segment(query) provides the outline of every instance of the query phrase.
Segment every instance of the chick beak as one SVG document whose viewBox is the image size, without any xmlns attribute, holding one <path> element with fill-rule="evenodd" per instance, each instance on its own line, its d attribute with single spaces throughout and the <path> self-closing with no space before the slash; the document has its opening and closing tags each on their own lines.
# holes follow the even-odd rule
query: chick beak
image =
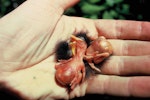
<svg viewBox="0 0 150 100">
<path fill-rule="evenodd" d="M 81 41 L 83 40 L 73 35 L 71 35 L 70 42 L 70 44 L 68 45 L 70 45 L 73 56 L 77 55 L 76 54 L 76 47 L 77 49 L 76 45 L 77 41 Z"/>
<path fill-rule="evenodd" d="M 72 34 L 70 40 L 72 42 L 77 41 L 81 41 L 83 40 L 73 35 Z"/>
<path fill-rule="evenodd" d="M 71 51 L 74 57 L 76 54 L 76 42 L 70 42 L 69 47 L 70 45 Z"/>
<path fill-rule="evenodd" d="M 77 41 L 80 41 L 81 39 L 73 35 L 71 35 L 70 41 L 70 45 L 69 43 L 73 56 L 77 55 L 76 54 L 76 47 L 77 49 L 76 45 Z"/>
</svg>

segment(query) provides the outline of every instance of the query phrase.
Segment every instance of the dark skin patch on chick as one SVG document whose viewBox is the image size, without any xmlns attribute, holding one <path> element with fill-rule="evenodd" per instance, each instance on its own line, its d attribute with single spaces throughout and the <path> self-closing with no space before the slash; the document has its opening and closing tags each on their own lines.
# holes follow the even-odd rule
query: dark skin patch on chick
<svg viewBox="0 0 150 100">
<path fill-rule="evenodd" d="M 69 45 L 67 41 L 63 41 L 59 43 L 56 48 L 56 59 L 59 60 L 66 60 L 72 57 L 72 52 L 70 47 L 69 46 Z"/>
<path fill-rule="evenodd" d="M 80 33 L 75 35 L 77 37 L 78 37 L 86 42 L 87 46 L 89 46 L 91 41 L 85 33 Z"/>
</svg>

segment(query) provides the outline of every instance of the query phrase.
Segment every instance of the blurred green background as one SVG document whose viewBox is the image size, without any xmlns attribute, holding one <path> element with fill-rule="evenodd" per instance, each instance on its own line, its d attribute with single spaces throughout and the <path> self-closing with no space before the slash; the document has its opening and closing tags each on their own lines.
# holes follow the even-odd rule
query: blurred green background
<svg viewBox="0 0 150 100">
<path fill-rule="evenodd" d="M 71 8 L 67 10 L 64 14 L 71 16 L 77 16 L 89 18 L 96 19 L 120 19 L 135 20 L 146 21 L 150 21 L 150 17 L 149 13 L 150 7 L 150 0 L 81 0 L 78 4 Z M 26 0 L 0 0 L 0 17 L 1 17 L 8 13 L 17 7 Z"/>
</svg>

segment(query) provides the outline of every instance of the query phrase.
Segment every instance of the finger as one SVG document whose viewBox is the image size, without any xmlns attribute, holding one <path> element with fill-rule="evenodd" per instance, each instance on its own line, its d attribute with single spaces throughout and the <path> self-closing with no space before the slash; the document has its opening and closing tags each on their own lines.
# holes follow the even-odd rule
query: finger
<svg viewBox="0 0 150 100">
<path fill-rule="evenodd" d="M 113 50 L 113 55 L 122 56 L 134 56 L 149 55 L 150 53 L 150 42 L 146 41 L 139 41 L 133 40 L 135 41 L 127 40 L 110 40 L 108 41 L 112 44 Z"/>
<path fill-rule="evenodd" d="M 144 77 L 140 76 L 142 77 L 125 77 L 113 76 L 99 75 L 93 78 L 88 81 L 89 82 L 88 84 L 87 93 L 93 93 L 102 94 L 106 94 L 120 96 L 128 96 L 145 97 L 150 97 L 150 84 L 144 84 L 146 83 L 150 83 L 150 77 L 146 76 Z"/>
<path fill-rule="evenodd" d="M 113 56 L 111 57 L 104 62 L 100 68 L 103 74 L 107 74 L 122 75 L 131 75 L 135 74 L 150 75 L 150 56 Z"/>
<path fill-rule="evenodd" d="M 94 22 L 96 23 L 95 24 L 97 29 L 99 33 L 99 35 L 102 35 L 108 38 L 121 39 L 135 39 L 146 40 L 150 40 L 150 22 L 145 22 L 135 21 L 131 21 L 115 20 L 98 20 Z"/>
</svg>

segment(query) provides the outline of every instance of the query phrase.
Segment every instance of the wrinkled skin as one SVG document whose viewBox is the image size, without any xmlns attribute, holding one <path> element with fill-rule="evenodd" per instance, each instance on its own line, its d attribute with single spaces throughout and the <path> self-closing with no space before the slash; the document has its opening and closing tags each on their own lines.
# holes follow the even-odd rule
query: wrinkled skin
<svg viewBox="0 0 150 100">
<path fill-rule="evenodd" d="M 80 82 L 84 80 L 85 76 L 85 69 L 83 61 L 83 59 L 87 46 L 85 42 L 79 38 L 78 38 L 74 36 L 71 37 L 71 42 L 70 44 L 72 45 L 72 49 L 74 56 L 68 60 L 60 60 L 59 63 L 57 63 L 55 67 L 56 69 L 56 73 L 55 75 L 56 79 L 61 85 L 68 86 L 72 89 L 74 89 L 76 85 L 80 83 Z"/>
<path fill-rule="evenodd" d="M 105 37 L 101 36 L 99 37 L 91 43 L 91 45 L 87 48 L 85 57 L 83 58 L 86 60 L 87 60 L 92 69 L 93 69 L 100 73 L 101 72 L 100 69 L 97 68 L 93 65 L 96 64 L 97 64 L 103 61 L 103 60 L 111 55 L 113 51 L 111 44 L 107 41 Z"/>
</svg>

